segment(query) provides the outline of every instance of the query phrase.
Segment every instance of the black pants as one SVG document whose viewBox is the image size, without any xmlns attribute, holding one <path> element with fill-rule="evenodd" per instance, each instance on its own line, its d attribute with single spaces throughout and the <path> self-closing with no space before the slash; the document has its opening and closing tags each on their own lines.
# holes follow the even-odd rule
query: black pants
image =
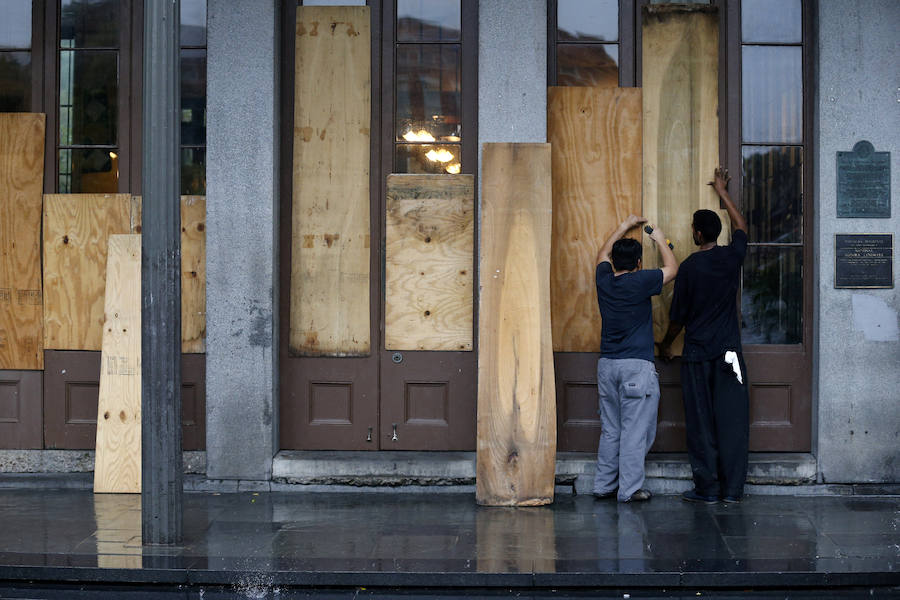
<svg viewBox="0 0 900 600">
<path fill-rule="evenodd" d="M 699 495 L 741 497 L 748 466 L 749 414 L 748 376 L 743 358 L 739 352 L 739 359 L 744 383 L 739 383 L 731 365 L 726 363 L 723 356 L 707 361 L 682 361 L 681 376 L 685 414 L 687 446 L 695 487 Z"/>
</svg>

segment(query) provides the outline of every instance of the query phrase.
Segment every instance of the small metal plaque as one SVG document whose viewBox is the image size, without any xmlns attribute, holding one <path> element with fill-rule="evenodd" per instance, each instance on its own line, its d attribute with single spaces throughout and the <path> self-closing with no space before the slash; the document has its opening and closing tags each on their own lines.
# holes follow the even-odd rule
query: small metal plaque
<svg viewBox="0 0 900 600">
<path fill-rule="evenodd" d="M 891 214 L 890 189 L 891 185 L 890 152 L 875 152 L 874 147 L 870 142 L 863 140 L 856 143 L 851 152 L 837 151 L 837 217 L 844 218 L 852 217 L 859 218 L 889 218 Z"/>
<path fill-rule="evenodd" d="M 893 288 L 893 234 L 835 234 L 835 288 Z"/>
</svg>

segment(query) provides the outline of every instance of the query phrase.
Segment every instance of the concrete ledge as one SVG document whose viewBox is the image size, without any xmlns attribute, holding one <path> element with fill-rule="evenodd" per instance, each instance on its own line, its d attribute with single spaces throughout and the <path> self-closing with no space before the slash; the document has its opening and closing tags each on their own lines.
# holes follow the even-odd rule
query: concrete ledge
<svg viewBox="0 0 900 600">
<path fill-rule="evenodd" d="M 0 450 L 0 473 L 23 473 L 46 474 L 69 473 L 88 473 L 94 471 L 94 450 Z M 206 453 L 202 451 L 184 451 L 183 456 L 184 473 L 189 474 L 204 474 L 206 470 Z"/>
</svg>

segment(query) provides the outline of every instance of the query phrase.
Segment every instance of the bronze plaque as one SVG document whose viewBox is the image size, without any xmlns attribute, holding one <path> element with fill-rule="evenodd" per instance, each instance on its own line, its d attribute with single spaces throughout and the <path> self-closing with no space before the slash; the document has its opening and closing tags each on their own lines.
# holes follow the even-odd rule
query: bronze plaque
<svg viewBox="0 0 900 600">
<path fill-rule="evenodd" d="M 835 288 L 893 288 L 893 234 L 835 234 Z"/>
<path fill-rule="evenodd" d="M 837 217 L 846 218 L 850 217 L 863 218 L 887 218 L 891 217 L 890 186 L 890 152 L 875 152 L 873 145 L 867 141 L 863 140 L 856 143 L 852 151 L 848 152 L 841 151 L 837 152 Z"/>
</svg>

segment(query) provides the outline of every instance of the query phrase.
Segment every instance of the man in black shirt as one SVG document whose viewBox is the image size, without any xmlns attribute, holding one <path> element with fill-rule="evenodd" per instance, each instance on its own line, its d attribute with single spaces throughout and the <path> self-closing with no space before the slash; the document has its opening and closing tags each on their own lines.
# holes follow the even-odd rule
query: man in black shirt
<svg viewBox="0 0 900 600">
<path fill-rule="evenodd" d="M 602 317 L 601 346 L 602 353 L 597 366 L 598 392 L 602 427 L 593 492 L 598 499 L 616 497 L 623 502 L 646 501 L 651 497 L 650 492 L 640 488 L 644 481 L 644 461 L 656 435 L 659 388 L 654 362 L 651 296 L 660 294 L 664 284 L 674 279 L 678 269 L 676 260 L 661 229 L 652 230 L 651 238 L 656 242 L 663 260 L 662 269 L 642 270 L 642 246 L 638 240 L 621 238 L 631 229 L 645 222 L 643 218 L 630 215 L 609 238 L 599 252 L 595 274 L 599 309 Z"/>
<path fill-rule="evenodd" d="M 727 193 L 728 173 L 719 166 L 711 183 L 724 204 L 733 226 L 732 243 L 719 247 L 716 242 L 722 227 L 720 217 L 711 210 L 700 210 L 694 213 L 692 225 L 694 242 L 700 249 L 683 261 L 676 279 L 670 313 L 670 326 L 660 346 L 660 354 L 665 358 L 672 359 L 671 344 L 684 326 L 685 333 L 681 372 L 688 454 L 693 472 L 694 489 L 683 494 L 683 500 L 712 504 L 721 500 L 728 503 L 740 501 L 747 472 L 749 428 L 749 403 L 746 368 L 742 355 L 736 303 L 742 265 L 747 249 L 746 222 Z"/>
</svg>

